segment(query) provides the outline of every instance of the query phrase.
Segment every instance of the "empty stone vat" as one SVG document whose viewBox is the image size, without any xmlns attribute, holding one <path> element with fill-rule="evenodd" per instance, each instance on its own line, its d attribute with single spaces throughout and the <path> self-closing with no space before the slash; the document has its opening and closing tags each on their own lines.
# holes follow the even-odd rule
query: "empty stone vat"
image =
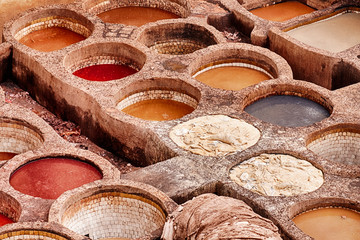
<svg viewBox="0 0 360 240">
<path fill-rule="evenodd" d="M 82 235 L 88 236 L 92 239 L 136 239 L 146 237 L 149 239 L 154 239 L 160 237 L 166 216 L 176 205 L 173 201 L 164 194 L 155 189 L 149 185 L 121 180 L 123 181 L 117 181 L 116 185 L 107 184 L 95 186 L 89 186 L 79 191 L 73 191 L 63 195 L 55 202 L 51 208 L 48 220 L 60 223 L 71 230 Z"/>
<path fill-rule="evenodd" d="M 353 127 L 345 126 L 339 125 L 341 126 L 335 126 L 329 129 L 324 130 L 320 132 L 313 133 L 307 140 L 307 148 L 312 151 L 319 156 L 331 161 L 343 164 L 350 165 L 360 165 L 360 129 Z"/>
<path fill-rule="evenodd" d="M 296 96 L 290 95 L 273 95 L 260 99 L 249 105 L 244 109 L 246 112 L 259 119 L 267 122 L 281 126 L 292 127 L 296 127 L 307 126 L 320 121 L 330 116 L 329 111 L 323 106 L 316 102 L 303 97 Z"/>
<path fill-rule="evenodd" d="M 335 53 L 344 51 L 356 45 L 360 44 L 360 31 L 359 27 L 360 23 L 360 13 L 358 8 L 348 8 L 336 12 L 328 16 L 317 19 L 317 21 L 313 21 L 293 27 L 286 33 L 301 42 L 313 47 L 329 51 Z"/>
<path fill-rule="evenodd" d="M 64 58 L 64 65 L 66 69 L 74 75 L 86 80 L 95 81 L 109 81 L 123 78 L 136 73 L 142 68 L 146 60 L 146 55 L 136 48 L 126 43 L 105 42 L 103 43 L 98 43 L 86 46 L 71 52 Z"/>
<path fill-rule="evenodd" d="M 147 120 L 160 121 L 171 120 L 180 118 L 190 113 L 196 109 L 200 95 L 200 91 L 188 84 L 182 83 L 181 81 L 173 79 L 155 79 L 153 80 L 147 80 L 133 83 L 122 92 L 123 96 L 117 105 L 117 109 L 122 111 L 129 115 Z"/>
<path fill-rule="evenodd" d="M 137 26 L 138 27 L 150 22 L 167 19 L 173 19 L 181 17 L 188 17 L 190 10 L 189 4 L 184 0 L 175 0 L 157 1 L 153 0 L 149 1 L 130 1 L 126 2 L 120 1 L 104 1 L 88 0 L 83 3 L 84 8 L 91 13 L 96 15 L 101 18 L 104 22 L 121 24 Z"/>
<path fill-rule="evenodd" d="M 93 24 L 84 17 L 72 11 L 65 9 L 49 9 L 45 10 L 35 11 L 14 21 L 11 27 L 11 32 L 15 39 L 21 43 L 31 48 L 44 52 L 48 52 L 58 50 L 70 45 L 76 43 L 85 39 L 91 35 L 93 28 Z"/>
<path fill-rule="evenodd" d="M 290 196 L 308 193 L 316 190 L 322 185 L 324 181 L 322 172 L 307 161 L 296 158 L 290 155 L 280 154 L 263 154 L 249 159 L 233 167 L 230 171 L 230 178 L 239 185 L 253 192 L 267 196 Z"/>
<path fill-rule="evenodd" d="M 146 45 L 146 46 L 160 54 L 183 55 L 192 53 L 198 50 L 220 42 L 213 32 L 215 29 L 209 31 L 208 26 L 204 26 L 187 22 L 183 22 L 179 21 L 175 22 L 164 22 L 165 20 L 160 23 L 155 25 L 150 25 L 142 30 L 138 38 L 138 42 L 139 41 Z"/>
<path fill-rule="evenodd" d="M 10 177 L 10 183 L 13 188 L 25 194 L 46 199 L 55 199 L 61 195 L 65 191 L 81 186 L 86 183 L 92 182 L 102 178 L 102 174 L 99 169 L 92 164 L 72 158 L 62 157 L 55 157 L 53 158 L 45 158 L 32 161 L 18 168 Z"/>
<path fill-rule="evenodd" d="M 44 140 L 43 139 L 40 132 L 36 128 L 32 126 L 27 123 L 20 120 L 4 118 L 0 118 L 0 160 L 6 160 L 10 159 L 14 156 L 40 147 Z"/>
<path fill-rule="evenodd" d="M 274 5 L 269 5 L 253 9 L 250 12 L 255 15 L 261 18 L 268 20 L 277 22 L 281 22 L 286 21 L 292 18 L 313 12 L 315 9 L 312 8 L 304 4 L 299 1 L 284 1 L 280 2 L 276 2 Z"/>
</svg>

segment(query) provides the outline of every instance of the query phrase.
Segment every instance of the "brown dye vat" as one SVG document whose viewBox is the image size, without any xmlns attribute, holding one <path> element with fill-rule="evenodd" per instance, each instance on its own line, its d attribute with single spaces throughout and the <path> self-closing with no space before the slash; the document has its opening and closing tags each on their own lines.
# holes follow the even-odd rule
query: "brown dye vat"
<svg viewBox="0 0 360 240">
<path fill-rule="evenodd" d="M 194 108 L 184 103 L 172 100 L 164 99 L 153 99 L 149 100 L 144 100 L 131 105 L 121 110 L 132 116 L 147 120 L 161 121 L 177 119 L 182 117 L 194 111 Z"/>
<path fill-rule="evenodd" d="M 313 8 L 309 7 L 308 6 L 296 1 L 287 1 L 289 2 L 285 2 L 261 8 L 253 9 L 255 10 L 249 11 L 253 14 L 264 19 L 272 21 L 281 22 L 285 21 L 298 16 L 313 12 L 314 10 Z"/>
<path fill-rule="evenodd" d="M 201 72 L 195 75 L 195 79 L 208 85 L 212 87 L 217 88 L 228 90 L 240 90 L 246 87 L 257 84 L 263 81 L 271 78 L 266 73 L 247 67 L 236 66 L 232 66 L 224 64 L 221 64 L 222 66 L 205 69 Z"/>
<path fill-rule="evenodd" d="M 339 208 L 319 208 L 321 209 L 312 210 L 301 214 L 295 217 L 293 221 L 301 230 L 310 236 L 316 239 L 329 240 L 337 240 L 341 239 L 352 240 L 360 240 L 360 213 L 354 211 L 349 209 Z"/>
<path fill-rule="evenodd" d="M 8 160 L 12 158 L 17 155 L 17 154 L 9 152 L 0 152 L 0 161 L 7 160 Z"/>
<path fill-rule="evenodd" d="M 290 31 L 287 33 L 292 37 L 304 43 L 317 48 L 329 51 L 334 53 L 343 51 L 360 43 L 360 13 L 354 12 L 347 12 L 324 20 L 301 26 Z"/>
<path fill-rule="evenodd" d="M 98 14 L 98 15 L 104 22 L 121 24 L 137 26 L 141 26 L 147 23 L 165 19 L 175 19 L 180 17 L 167 11 L 161 9 L 148 7 L 135 7 L 131 6 L 129 7 L 122 7 L 114 9 Z"/>
<path fill-rule="evenodd" d="M 28 34 L 19 40 L 19 42 L 31 48 L 44 52 L 48 52 L 58 50 L 70 45 L 76 43 L 85 39 L 85 37 L 79 34 L 65 28 L 59 27 L 51 27 L 45 28 L 40 30 L 34 31 Z"/>
</svg>

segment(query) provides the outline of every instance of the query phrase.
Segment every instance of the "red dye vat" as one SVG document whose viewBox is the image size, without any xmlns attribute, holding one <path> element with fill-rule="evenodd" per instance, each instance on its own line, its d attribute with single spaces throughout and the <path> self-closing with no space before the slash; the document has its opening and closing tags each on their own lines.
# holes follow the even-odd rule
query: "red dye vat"
<svg viewBox="0 0 360 240">
<path fill-rule="evenodd" d="M 87 163 L 78 160 L 66 158 L 46 158 L 31 162 L 23 166 L 14 172 L 10 179 L 10 184 L 17 190 L 25 194 L 46 199 L 56 199 L 65 191 L 79 187 L 85 184 L 102 178 L 102 174 L 93 166 Z"/>
<path fill-rule="evenodd" d="M 95 65 L 86 67 L 78 70 L 73 73 L 74 75 L 87 80 L 94 81 L 107 81 L 111 80 L 120 79 L 133 74 L 137 72 L 135 69 L 125 65 L 119 64 L 102 64 L 98 65 Z"/>
<path fill-rule="evenodd" d="M 0 214 L 0 226 L 3 226 L 10 223 L 14 223 L 14 221 L 13 221 L 9 218 L 5 216 L 2 214 Z"/>
</svg>

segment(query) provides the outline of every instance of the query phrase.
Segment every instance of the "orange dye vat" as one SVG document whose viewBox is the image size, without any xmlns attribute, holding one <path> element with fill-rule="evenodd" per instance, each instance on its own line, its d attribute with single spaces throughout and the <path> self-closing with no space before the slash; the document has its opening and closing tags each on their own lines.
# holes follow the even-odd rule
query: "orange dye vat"
<svg viewBox="0 0 360 240">
<path fill-rule="evenodd" d="M 352 240 L 358 240 L 360 236 L 360 213 L 354 211 L 349 209 L 339 208 L 320 208 L 322 209 L 317 209 L 303 213 L 295 217 L 293 221 L 300 229 L 308 235 L 316 239 L 329 240 L 337 240 L 341 239 Z"/>
<path fill-rule="evenodd" d="M 49 52 L 61 49 L 70 45 L 76 43 L 85 39 L 85 37 L 79 34 L 65 28 L 59 27 L 51 27 L 45 28 L 40 30 L 34 31 L 28 34 L 19 40 L 19 42 L 31 48 L 44 52 Z"/>
<path fill-rule="evenodd" d="M 148 7 L 138 7 L 130 6 L 128 7 L 122 7 L 114 9 L 98 14 L 99 17 L 105 22 L 122 24 L 136 26 L 141 26 L 147 23 L 165 19 L 175 19 L 180 17 L 167 11 L 161 9 Z"/>
<path fill-rule="evenodd" d="M 172 100 L 164 99 L 153 99 L 151 100 L 145 100 L 131 105 L 123 109 L 122 111 L 132 116 L 147 120 L 160 121 L 171 120 L 180 118 L 187 114 L 191 113 L 194 109 L 194 108 L 184 103 Z"/>
<path fill-rule="evenodd" d="M 265 7 L 252 10 L 251 13 L 261 18 L 272 21 L 281 22 L 288 20 L 295 17 L 316 11 L 312 8 L 306 5 L 296 1 L 288 1 L 286 2 L 280 3 Z"/>
<path fill-rule="evenodd" d="M 21 167 L 13 173 L 10 179 L 10 183 L 13 188 L 25 194 L 46 199 L 56 199 L 65 191 L 79 187 L 85 184 L 102 178 L 102 175 L 97 168 L 87 163 L 75 159 L 65 158 L 45 158 L 31 162 Z"/>
<path fill-rule="evenodd" d="M 135 69 L 125 65 L 119 64 L 102 64 L 98 65 L 94 65 L 83 68 L 78 70 L 73 73 L 74 75 L 87 80 L 94 81 L 107 81 L 124 78 L 125 77 L 133 74 L 137 72 Z"/>
<path fill-rule="evenodd" d="M 195 79 L 208 85 L 212 87 L 217 88 L 228 90 L 240 90 L 246 87 L 257 84 L 263 81 L 271 78 L 266 74 L 260 71 L 253 69 L 245 67 L 235 66 L 222 66 L 220 67 L 216 67 L 205 71 L 195 76 Z"/>
</svg>

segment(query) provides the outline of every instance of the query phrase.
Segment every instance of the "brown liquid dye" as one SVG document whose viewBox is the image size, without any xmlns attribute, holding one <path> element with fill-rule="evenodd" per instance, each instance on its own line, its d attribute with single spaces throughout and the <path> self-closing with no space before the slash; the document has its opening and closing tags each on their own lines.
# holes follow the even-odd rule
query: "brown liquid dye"
<svg viewBox="0 0 360 240">
<path fill-rule="evenodd" d="M 65 28 L 57 27 L 50 27 L 46 28 L 32 32 L 28 34 L 19 40 L 19 42 L 31 48 L 44 52 L 48 52 L 58 50 L 70 45 L 76 43 L 85 39 L 85 37 L 79 34 Z"/>
<path fill-rule="evenodd" d="M 11 159 L 12 158 L 18 154 L 7 152 L 0 152 L 0 161 L 7 160 Z"/>
<path fill-rule="evenodd" d="M 306 5 L 296 1 L 288 1 L 290 2 L 285 2 L 261 8 L 255 9 L 251 11 L 250 12 L 255 15 L 264 19 L 272 21 L 281 22 L 285 21 L 298 16 L 313 12 L 314 10 L 313 8 L 309 7 Z"/>
<path fill-rule="evenodd" d="M 138 27 L 150 22 L 154 22 L 159 20 L 168 19 L 172 19 L 179 18 L 179 16 L 167 11 L 161 9 L 148 7 L 122 7 L 114 9 L 99 14 L 98 16 L 105 22 L 112 23 L 116 23 L 128 25 L 138 26 Z"/>
<path fill-rule="evenodd" d="M 298 40 L 309 45 L 314 47 L 332 52 L 338 52 L 343 51 L 360 43 L 360 13 L 354 13 L 346 13 L 336 16 L 332 18 L 302 26 L 294 29 L 288 32 L 289 35 Z"/>
<path fill-rule="evenodd" d="M 260 71 L 253 69 L 245 67 L 233 66 L 226 66 L 222 67 L 213 68 L 201 73 L 194 78 L 212 87 L 217 88 L 228 90 L 240 90 L 244 88 L 261 82 L 262 81 L 270 79 L 268 75 Z"/>
<path fill-rule="evenodd" d="M 136 103 L 125 108 L 122 111 L 132 116 L 147 120 L 161 121 L 177 119 L 182 117 L 187 114 L 191 113 L 195 109 L 190 106 L 186 104 L 179 102 L 171 100 L 163 99 L 155 99 L 151 100 L 146 100 Z"/>
<path fill-rule="evenodd" d="M 351 210 L 340 208 L 323 208 L 306 212 L 299 215 L 294 218 L 293 221 L 300 229 L 308 235 L 316 239 L 327 240 L 337 240 L 341 239 L 352 240 L 360 240 L 360 213 Z"/>
</svg>

